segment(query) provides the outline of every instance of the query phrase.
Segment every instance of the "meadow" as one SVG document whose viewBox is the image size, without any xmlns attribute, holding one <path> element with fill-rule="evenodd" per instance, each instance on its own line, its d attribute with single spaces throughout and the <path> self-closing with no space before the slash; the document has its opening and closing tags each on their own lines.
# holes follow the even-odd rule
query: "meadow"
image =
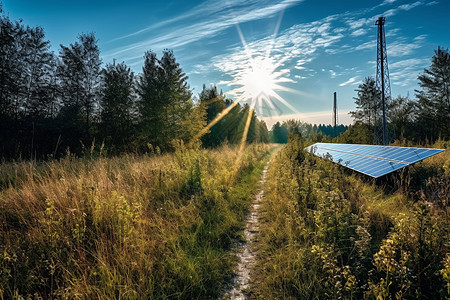
<svg viewBox="0 0 450 300">
<path fill-rule="evenodd" d="M 116 157 L 79 158 L 69 155 L 59 160 L 44 162 L 27 161 L 3 163 L 0 168 L 0 299 L 54 299 L 201 299 L 217 297 L 231 277 L 237 260 L 230 249 L 241 237 L 244 218 L 263 167 L 266 163 L 274 146 L 262 144 L 250 144 L 241 154 L 236 147 L 226 145 L 216 150 L 188 149 L 182 144 L 177 144 L 175 152 L 170 154 L 150 153 L 146 155 L 124 155 Z"/>
<path fill-rule="evenodd" d="M 432 146 L 448 150 L 402 171 L 374 181 L 305 152 L 304 147 L 308 145 L 299 134 L 291 133 L 287 144 L 281 148 L 266 144 L 249 144 L 242 153 L 238 147 L 227 145 L 212 150 L 185 147 L 182 143 L 175 145 L 175 152 L 164 154 L 152 150 L 144 155 L 124 155 L 113 157 L 94 155 L 78 158 L 69 154 L 64 158 L 47 162 L 25 161 L 2 163 L 0 170 L 0 299 L 218 299 L 231 283 L 237 261 L 235 246 L 242 240 L 245 218 L 259 184 L 262 169 L 270 160 L 260 212 L 259 236 L 256 241 L 257 259 L 250 275 L 252 285 L 245 293 L 252 299 L 448 299 L 450 291 L 450 225 L 448 201 L 450 194 L 450 144 L 441 140 Z"/>
<path fill-rule="evenodd" d="M 291 134 L 288 144 L 274 156 L 269 167 L 262 210 L 257 266 L 253 272 L 254 283 L 251 289 L 254 298 L 263 299 L 448 299 L 450 291 L 450 224 L 448 203 L 450 196 L 450 144 L 439 140 L 433 147 L 448 149 L 445 152 L 403 171 L 379 180 L 372 180 L 365 176 L 353 173 L 328 161 L 316 157 L 304 151 L 305 143 L 298 135 Z"/>
</svg>

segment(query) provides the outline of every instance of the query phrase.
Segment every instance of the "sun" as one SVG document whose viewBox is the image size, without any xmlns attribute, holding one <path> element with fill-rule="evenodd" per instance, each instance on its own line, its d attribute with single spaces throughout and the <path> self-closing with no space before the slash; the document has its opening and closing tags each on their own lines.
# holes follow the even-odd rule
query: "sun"
<svg viewBox="0 0 450 300">
<path fill-rule="evenodd" d="M 245 72 L 242 76 L 238 83 L 242 86 L 242 91 L 246 94 L 247 98 L 255 99 L 259 97 L 265 97 L 265 98 L 274 96 L 274 91 L 276 88 L 276 77 L 273 72 L 275 67 L 274 68 L 273 64 L 266 59 L 266 60 L 253 61 L 250 67 Z"/>
<path fill-rule="evenodd" d="M 299 112 L 279 94 L 280 91 L 295 92 L 296 91 L 283 85 L 283 83 L 294 82 L 290 77 L 290 70 L 284 65 L 290 56 L 281 56 L 278 50 L 276 55 L 270 55 L 276 45 L 276 36 L 281 20 L 281 15 L 271 40 L 267 42 L 264 47 L 257 46 L 247 43 L 239 26 L 235 25 L 242 42 L 243 50 L 238 56 L 240 61 L 234 61 L 235 65 L 231 67 L 232 71 L 228 74 L 234 78 L 228 82 L 228 86 L 234 86 L 234 89 L 230 90 L 228 94 L 237 98 L 235 102 L 247 102 L 254 111 L 260 116 L 264 116 L 283 113 L 277 103 L 280 103 L 295 113 Z"/>
<path fill-rule="evenodd" d="M 238 96 L 238 102 L 248 102 L 251 108 L 261 116 L 267 114 L 277 114 L 281 112 L 275 101 L 281 103 L 296 113 L 299 113 L 295 108 L 279 95 L 279 91 L 291 91 L 293 90 L 281 84 L 284 82 L 290 82 L 288 69 L 280 69 L 286 60 L 282 58 L 276 61 L 275 58 L 268 55 L 264 56 L 256 56 L 248 55 L 246 60 L 242 62 L 238 72 L 234 73 L 234 80 L 230 83 L 236 87 L 228 93 Z"/>
</svg>

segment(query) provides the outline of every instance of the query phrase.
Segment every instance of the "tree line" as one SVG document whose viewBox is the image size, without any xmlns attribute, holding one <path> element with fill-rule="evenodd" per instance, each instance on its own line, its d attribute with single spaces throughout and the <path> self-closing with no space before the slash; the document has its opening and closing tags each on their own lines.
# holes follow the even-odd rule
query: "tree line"
<svg viewBox="0 0 450 300">
<path fill-rule="evenodd" d="M 424 69 L 423 73 L 418 76 L 420 89 L 416 90 L 415 99 L 412 99 L 408 96 L 399 96 L 393 99 L 387 99 L 387 122 L 389 137 L 391 141 L 395 139 L 412 141 L 416 143 L 434 143 L 437 139 L 450 140 L 450 55 L 448 49 L 438 48 L 432 57 L 430 67 Z M 356 89 L 357 94 L 355 98 L 356 110 L 350 113 L 355 121 L 352 131 L 353 138 L 359 135 L 360 137 L 369 136 L 365 141 L 373 142 L 374 133 L 382 122 L 381 93 L 373 77 L 367 77 Z M 349 134 L 347 132 L 348 137 L 352 139 Z"/>
<path fill-rule="evenodd" d="M 101 147 L 110 154 L 118 154 L 124 152 L 168 151 L 172 150 L 174 141 L 190 142 L 223 108 L 231 104 L 232 100 L 227 99 L 213 87 L 204 87 L 198 98 L 194 97 L 187 81 L 188 77 L 177 62 L 172 50 L 165 49 L 160 57 L 153 51 L 145 52 L 142 73 L 136 74 L 124 62 L 103 64 L 97 40 L 93 33 L 81 33 L 77 40 L 69 45 L 60 45 L 58 55 L 52 52 L 43 28 L 26 26 L 19 20 L 11 20 L 0 5 L 0 157 L 6 159 L 19 158 L 37 158 L 58 157 L 69 151 L 78 155 Z M 238 134 L 243 132 L 247 115 L 254 112 L 247 106 L 237 105 L 201 139 L 205 147 L 212 147 L 226 142 L 233 143 L 240 141 Z M 269 138 L 265 123 L 258 120 L 253 114 L 247 142 L 267 142 Z"/>
<path fill-rule="evenodd" d="M 303 138 L 310 140 L 318 142 L 332 140 L 330 139 L 335 138 L 348 129 L 348 126 L 340 124 L 335 127 L 331 125 L 319 124 L 312 124 L 291 119 L 283 122 L 283 123 L 278 122 L 273 125 L 270 134 L 270 138 L 271 142 L 276 143 L 287 143 L 289 134 L 293 129 L 296 129 L 296 132 L 300 133 Z"/>
</svg>

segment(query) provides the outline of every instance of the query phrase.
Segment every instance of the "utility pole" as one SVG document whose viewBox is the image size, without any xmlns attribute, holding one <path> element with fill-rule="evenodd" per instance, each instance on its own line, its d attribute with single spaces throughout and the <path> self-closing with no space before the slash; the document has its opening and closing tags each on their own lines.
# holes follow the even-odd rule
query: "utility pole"
<svg viewBox="0 0 450 300">
<path fill-rule="evenodd" d="M 389 77 L 388 64 L 386 46 L 384 25 L 385 21 L 385 17 L 380 17 L 374 24 L 378 26 L 377 43 L 377 65 L 376 84 L 381 93 L 382 119 L 382 133 L 381 140 L 383 145 L 386 145 L 388 141 L 386 125 L 386 108 L 387 102 L 389 102 L 391 98 L 390 82 Z M 379 143 L 379 133 L 375 131 L 375 143 Z M 375 124 L 375 128 L 377 128 L 377 124 Z"/>
</svg>

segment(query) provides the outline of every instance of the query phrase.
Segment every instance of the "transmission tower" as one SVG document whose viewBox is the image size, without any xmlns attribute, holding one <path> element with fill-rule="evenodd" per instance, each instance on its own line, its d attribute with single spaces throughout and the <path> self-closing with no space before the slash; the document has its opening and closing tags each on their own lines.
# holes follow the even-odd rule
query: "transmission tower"
<svg viewBox="0 0 450 300">
<path fill-rule="evenodd" d="M 378 26 L 377 43 L 377 64 L 376 83 L 377 87 L 381 94 L 382 122 L 381 127 L 381 139 L 380 136 L 379 124 L 375 124 L 375 129 L 374 136 L 376 144 L 383 143 L 381 144 L 386 145 L 388 141 L 388 135 L 386 125 L 386 105 L 390 102 L 391 98 L 391 93 L 389 75 L 387 54 L 386 47 L 385 32 L 384 28 L 385 18 L 381 16 L 374 24 Z"/>
<path fill-rule="evenodd" d="M 334 92 L 334 98 L 333 111 L 333 115 L 332 124 L 335 135 L 336 135 L 337 128 L 336 128 L 338 124 L 337 106 L 337 99 L 336 92 Z"/>
</svg>

